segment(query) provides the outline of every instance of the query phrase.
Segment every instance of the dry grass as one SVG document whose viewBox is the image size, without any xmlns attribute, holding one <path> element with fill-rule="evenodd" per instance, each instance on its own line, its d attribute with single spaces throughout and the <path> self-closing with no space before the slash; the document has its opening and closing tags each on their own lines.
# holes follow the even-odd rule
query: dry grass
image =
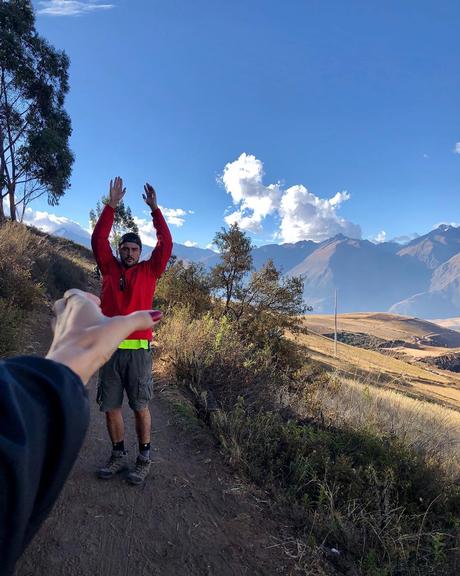
<svg viewBox="0 0 460 576">
<path fill-rule="evenodd" d="M 415 318 L 386 313 L 351 313 L 338 315 L 338 331 L 359 332 L 387 340 L 402 340 L 413 343 L 421 339 L 427 339 L 434 336 L 442 336 L 449 347 L 460 347 L 460 334 L 450 330 L 450 326 L 439 325 L 433 322 Z M 334 315 L 309 315 L 304 318 L 304 324 L 315 332 L 323 334 L 333 332 L 334 328 Z"/>
<path fill-rule="evenodd" d="M 192 319 L 187 311 L 176 311 L 162 324 L 158 337 L 164 357 L 172 361 L 171 374 L 193 391 L 200 412 L 213 427 L 230 462 L 271 493 L 304 531 L 303 538 L 293 541 L 298 548 L 298 570 L 304 574 L 321 573 L 318 568 L 331 558 L 339 572 L 368 576 L 457 574 L 458 565 L 457 542 L 459 499 L 459 414 L 435 405 L 415 400 L 387 389 L 372 386 L 372 373 L 364 370 L 360 381 L 344 377 L 343 372 L 320 369 L 318 363 L 306 357 L 304 366 L 286 374 L 276 358 L 267 356 L 242 337 L 238 340 L 231 324 L 207 317 Z M 324 347 L 333 343 L 323 338 L 318 356 L 328 357 Z M 211 409 L 207 403 L 210 391 L 217 401 Z M 347 347 L 346 354 L 357 354 L 357 348 Z M 339 556 L 332 554 L 333 548 L 339 550 Z"/>
<path fill-rule="evenodd" d="M 305 346 L 311 358 L 319 362 L 328 369 L 337 372 L 340 376 L 373 386 L 382 386 L 391 388 L 413 397 L 437 402 L 453 409 L 460 409 L 460 375 L 428 367 L 423 367 L 414 363 L 406 362 L 391 355 L 355 347 L 339 342 L 337 346 L 337 357 L 334 356 L 334 341 L 319 334 L 308 333 L 290 337 L 296 338 L 299 343 Z"/>
<path fill-rule="evenodd" d="M 31 338 L 36 340 L 37 332 L 41 333 L 38 339 L 44 339 L 44 326 L 38 324 L 46 317 L 52 301 L 60 297 L 70 287 L 86 289 L 90 288 L 88 280 L 95 264 L 90 251 L 68 240 L 53 237 L 19 223 L 7 222 L 0 225 L 0 251 L 2 255 L 0 262 L 0 320 L 6 330 L 0 331 L 0 355 L 7 355 L 29 351 Z"/>
<path fill-rule="evenodd" d="M 428 460 L 439 466 L 451 481 L 460 481 L 460 413 L 426 401 L 413 399 L 395 391 L 371 386 L 364 382 L 341 377 L 338 373 L 332 373 L 311 388 L 308 395 L 297 402 L 291 398 L 285 399 L 291 407 L 295 406 L 300 416 L 320 418 L 325 424 L 359 430 L 368 430 L 381 436 L 394 435 L 401 439 L 405 445 L 425 454 Z"/>
<path fill-rule="evenodd" d="M 457 374 L 427 368 L 403 361 L 390 355 L 337 343 L 337 358 L 334 357 L 334 342 L 316 333 L 296 337 L 306 347 L 310 357 L 330 369 L 328 376 L 311 388 L 308 397 L 295 401 L 292 397 L 283 401 L 295 406 L 300 415 L 319 417 L 330 424 L 341 427 L 345 426 L 357 429 L 368 429 L 382 435 L 389 434 L 398 436 L 406 445 L 426 454 L 427 458 L 441 467 L 450 479 L 460 480 L 460 379 Z"/>
</svg>

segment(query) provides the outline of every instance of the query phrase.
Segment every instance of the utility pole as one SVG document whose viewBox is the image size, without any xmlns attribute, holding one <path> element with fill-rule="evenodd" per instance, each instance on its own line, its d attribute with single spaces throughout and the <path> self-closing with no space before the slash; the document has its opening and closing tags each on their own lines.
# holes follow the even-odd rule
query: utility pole
<svg viewBox="0 0 460 576">
<path fill-rule="evenodd" d="M 335 304 L 334 309 L 335 307 L 334 316 L 334 357 L 337 358 L 337 287 L 335 290 Z"/>
</svg>

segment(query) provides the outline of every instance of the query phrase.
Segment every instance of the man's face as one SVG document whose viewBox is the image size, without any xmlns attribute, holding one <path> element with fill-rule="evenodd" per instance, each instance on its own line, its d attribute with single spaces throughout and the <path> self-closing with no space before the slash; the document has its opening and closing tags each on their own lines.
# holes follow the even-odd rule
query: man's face
<svg viewBox="0 0 460 576">
<path fill-rule="evenodd" d="M 141 252 L 140 248 L 138 244 L 134 242 L 125 242 L 119 246 L 119 250 L 120 258 L 123 265 L 127 267 L 130 267 L 138 263 L 140 256 Z"/>
</svg>

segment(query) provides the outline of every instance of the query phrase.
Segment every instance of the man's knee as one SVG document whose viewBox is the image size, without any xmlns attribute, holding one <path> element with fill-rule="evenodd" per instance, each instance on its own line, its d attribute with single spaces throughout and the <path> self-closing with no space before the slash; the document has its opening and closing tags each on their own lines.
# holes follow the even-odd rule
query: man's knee
<svg viewBox="0 0 460 576">
<path fill-rule="evenodd" d="M 146 416 L 150 415 L 150 413 L 149 406 L 145 406 L 145 407 L 133 409 L 134 414 L 136 418 L 140 418 L 141 419 Z"/>
<path fill-rule="evenodd" d="M 121 408 L 115 408 L 117 409 L 113 409 L 105 411 L 107 421 L 116 421 L 122 418 L 122 412 Z"/>
</svg>

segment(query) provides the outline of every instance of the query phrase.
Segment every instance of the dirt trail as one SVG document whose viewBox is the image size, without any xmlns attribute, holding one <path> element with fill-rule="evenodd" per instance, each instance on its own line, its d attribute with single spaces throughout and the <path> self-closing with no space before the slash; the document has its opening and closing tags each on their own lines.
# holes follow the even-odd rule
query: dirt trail
<svg viewBox="0 0 460 576">
<path fill-rule="evenodd" d="M 120 475 L 109 481 L 97 480 L 93 472 L 108 456 L 109 446 L 103 418 L 94 403 L 94 382 L 90 391 L 92 411 L 90 428 L 79 458 L 53 511 L 18 564 L 17 576 L 185 576 L 192 575 L 227 576 L 292 574 L 292 562 L 278 546 L 279 529 L 275 519 L 257 497 L 257 493 L 239 480 L 225 464 L 210 433 L 196 425 L 188 429 L 178 421 L 177 414 L 165 394 L 157 389 L 151 405 L 153 420 L 152 446 L 153 474 L 142 488 L 129 486 Z M 128 409 L 126 413 L 128 448 L 133 461 L 136 453 L 133 419 Z"/>
</svg>

